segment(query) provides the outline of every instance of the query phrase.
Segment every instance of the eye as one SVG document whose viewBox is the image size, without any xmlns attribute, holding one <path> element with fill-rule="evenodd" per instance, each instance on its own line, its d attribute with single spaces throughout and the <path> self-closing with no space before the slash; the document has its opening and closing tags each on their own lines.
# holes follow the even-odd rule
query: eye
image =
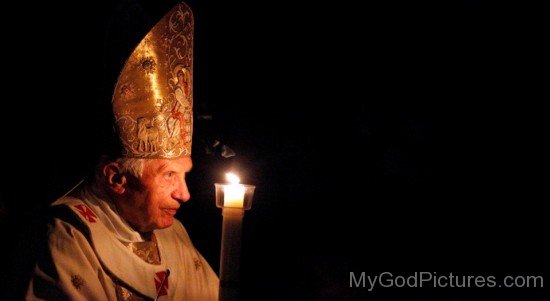
<svg viewBox="0 0 550 301">
<path fill-rule="evenodd" d="M 167 178 L 171 178 L 175 176 L 176 173 L 174 171 L 170 171 L 166 173 L 165 172 L 165 177 Z"/>
</svg>

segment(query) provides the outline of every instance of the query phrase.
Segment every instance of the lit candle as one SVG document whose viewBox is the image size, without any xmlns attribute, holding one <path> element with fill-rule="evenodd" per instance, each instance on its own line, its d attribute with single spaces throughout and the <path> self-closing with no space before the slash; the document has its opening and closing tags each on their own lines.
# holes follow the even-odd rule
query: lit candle
<svg viewBox="0 0 550 301">
<path fill-rule="evenodd" d="M 239 177 L 231 173 L 227 173 L 226 178 L 230 184 L 215 184 L 216 190 L 216 205 L 222 209 L 223 220 L 222 227 L 222 237 L 220 259 L 220 272 L 219 274 L 220 284 L 219 301 L 232 301 L 239 300 L 239 280 L 241 239 L 242 231 L 242 220 L 244 215 L 244 211 L 250 209 L 255 186 L 251 185 L 240 184 Z"/>
<path fill-rule="evenodd" d="M 239 177 L 232 173 L 226 173 L 226 179 L 232 184 L 224 186 L 224 207 L 243 208 L 244 203 L 245 187 L 239 183 L 240 181 Z"/>
</svg>

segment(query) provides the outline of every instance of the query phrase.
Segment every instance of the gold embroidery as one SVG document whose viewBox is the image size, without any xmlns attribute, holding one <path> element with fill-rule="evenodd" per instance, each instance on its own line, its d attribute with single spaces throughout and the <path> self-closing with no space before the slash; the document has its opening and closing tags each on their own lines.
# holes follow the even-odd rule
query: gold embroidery
<svg viewBox="0 0 550 301">
<path fill-rule="evenodd" d="M 146 299 L 137 295 L 126 288 L 118 284 L 116 285 L 116 289 L 117 299 L 120 301 L 145 301 Z"/>
<path fill-rule="evenodd" d="M 137 242 L 125 243 L 125 245 L 131 249 L 134 254 L 135 254 L 143 260 L 148 263 L 158 265 L 160 264 L 160 258 L 159 251 L 157 245 L 154 241 L 147 241 L 145 242 Z"/>
<path fill-rule="evenodd" d="M 167 15 L 156 24 L 137 46 L 127 60 L 119 76 L 112 98 L 113 110 L 120 139 L 122 143 L 124 156 L 138 158 L 168 158 L 187 157 L 191 155 L 193 116 L 193 88 L 192 79 L 193 69 L 194 21 L 192 13 L 188 6 L 182 3 L 173 8 Z"/>
<path fill-rule="evenodd" d="M 131 251 L 141 259 L 146 262 L 151 264 L 160 265 L 160 259 L 159 250 L 157 244 L 156 245 L 154 234 L 152 237 L 152 241 L 136 242 L 124 243 Z M 121 301 L 141 301 L 145 299 L 118 283 L 117 282 L 116 289 L 117 299 Z"/>
</svg>

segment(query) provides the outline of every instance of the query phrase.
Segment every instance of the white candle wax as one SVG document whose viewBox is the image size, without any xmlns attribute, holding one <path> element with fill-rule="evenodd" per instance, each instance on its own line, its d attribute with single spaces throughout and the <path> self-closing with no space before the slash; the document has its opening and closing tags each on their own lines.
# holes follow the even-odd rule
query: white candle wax
<svg viewBox="0 0 550 301">
<path fill-rule="evenodd" d="M 224 186 L 224 207 L 243 208 L 244 202 L 245 187 L 243 185 L 239 184 L 230 184 Z"/>
</svg>

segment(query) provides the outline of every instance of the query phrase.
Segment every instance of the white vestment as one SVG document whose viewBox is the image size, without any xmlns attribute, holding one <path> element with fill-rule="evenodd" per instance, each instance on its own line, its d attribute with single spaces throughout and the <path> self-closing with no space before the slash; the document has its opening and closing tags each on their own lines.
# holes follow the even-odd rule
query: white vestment
<svg viewBox="0 0 550 301">
<path fill-rule="evenodd" d="M 134 253 L 128 245 L 144 241 L 139 232 L 132 229 L 116 212 L 112 203 L 100 198 L 89 189 L 84 189 L 74 197 L 64 197 L 56 201 L 53 205 L 68 214 L 57 214 L 49 226 L 47 251 L 39 259 L 28 289 L 26 300 L 132 300 L 155 299 L 158 295 L 160 300 L 190 300 L 213 301 L 218 299 L 219 280 L 207 262 L 195 248 L 182 224 L 177 220 L 168 228 L 154 231 L 160 264 L 150 264 Z"/>
</svg>

